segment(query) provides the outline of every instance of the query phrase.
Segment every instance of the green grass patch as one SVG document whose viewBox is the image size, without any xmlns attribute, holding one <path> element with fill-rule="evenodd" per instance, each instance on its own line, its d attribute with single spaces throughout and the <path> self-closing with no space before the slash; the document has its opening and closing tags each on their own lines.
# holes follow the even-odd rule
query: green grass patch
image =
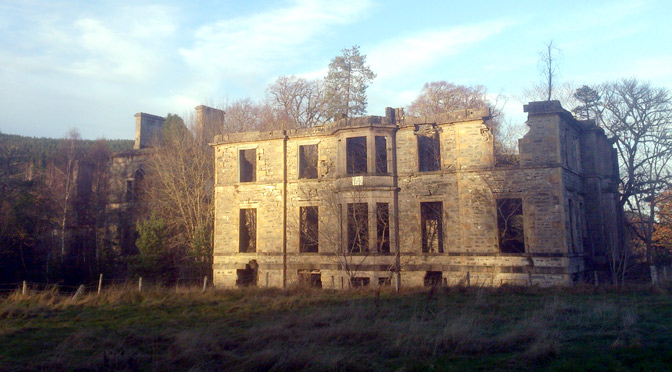
<svg viewBox="0 0 672 372">
<path fill-rule="evenodd" d="M 11 296 L 0 301 L 0 371 L 209 371 L 216 370 L 239 371 L 479 371 L 533 370 L 538 371 L 637 371 L 668 370 L 672 362 L 672 297 L 668 289 L 628 288 L 598 289 L 583 287 L 564 289 L 484 289 L 408 290 L 403 293 L 363 291 L 336 292 L 302 289 L 285 291 L 253 289 L 237 291 L 180 292 L 156 290 L 139 293 L 132 289 L 112 289 L 98 296 L 86 295 L 74 300 L 54 292 Z"/>
</svg>

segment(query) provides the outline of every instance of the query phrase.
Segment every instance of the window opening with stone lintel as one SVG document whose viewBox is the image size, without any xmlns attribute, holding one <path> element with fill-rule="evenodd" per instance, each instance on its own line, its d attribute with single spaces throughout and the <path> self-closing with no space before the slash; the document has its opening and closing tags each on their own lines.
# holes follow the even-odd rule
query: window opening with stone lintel
<svg viewBox="0 0 672 372">
<path fill-rule="evenodd" d="M 376 221 L 377 235 L 376 248 L 378 253 L 390 253 L 390 243 L 389 204 L 387 203 L 376 203 Z"/>
<path fill-rule="evenodd" d="M 240 209 L 239 218 L 239 253 L 256 253 L 257 229 L 257 210 L 253 208 L 247 209 Z"/>
<path fill-rule="evenodd" d="M 387 160 L 388 162 L 387 151 L 387 141 L 385 136 L 375 136 L 375 164 L 376 168 L 375 170 L 377 174 L 388 174 Z"/>
<path fill-rule="evenodd" d="M 523 206 L 521 198 L 503 198 L 497 200 L 497 218 L 498 228 L 499 248 L 502 253 L 525 253 L 524 229 Z"/>
<path fill-rule="evenodd" d="M 364 253 L 369 251 L 369 240 L 368 236 L 369 232 L 368 227 L 368 207 L 367 203 L 349 203 L 347 206 L 347 215 L 348 253 Z"/>
<path fill-rule="evenodd" d="M 433 126 L 427 125 L 417 127 L 416 131 L 418 158 L 418 170 L 421 172 L 441 171 L 440 137 L 437 130 Z"/>
<path fill-rule="evenodd" d="M 346 172 L 351 175 L 366 174 L 367 172 L 367 145 L 366 136 L 360 137 L 351 137 L 346 139 Z"/>
<path fill-rule="evenodd" d="M 256 182 L 256 149 L 240 149 L 239 152 L 239 182 Z"/>
<path fill-rule="evenodd" d="M 311 144 L 309 145 L 299 145 L 299 179 L 318 179 L 318 144 Z"/>
<path fill-rule="evenodd" d="M 300 244 L 299 251 L 302 253 L 317 253 L 319 248 L 318 242 L 319 236 L 318 226 L 319 224 L 319 211 L 317 206 L 307 206 L 305 207 L 300 207 Z"/>
<path fill-rule="evenodd" d="M 422 253 L 443 253 L 443 242 L 442 219 L 442 202 L 422 202 L 420 206 L 421 212 Z"/>
</svg>

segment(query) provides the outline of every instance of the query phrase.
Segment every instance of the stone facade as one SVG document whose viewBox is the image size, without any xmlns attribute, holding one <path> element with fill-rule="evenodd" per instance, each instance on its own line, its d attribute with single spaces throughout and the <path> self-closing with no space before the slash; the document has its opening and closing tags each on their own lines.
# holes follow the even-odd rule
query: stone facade
<svg viewBox="0 0 672 372">
<path fill-rule="evenodd" d="M 529 132 L 519 141 L 520 165 L 496 168 L 493 153 L 493 138 L 485 122 L 490 113 L 486 110 L 464 110 L 432 117 L 403 117 L 403 110 L 387 108 L 385 117 L 373 116 L 352 119 L 308 129 L 228 134 L 215 137 L 215 218 L 213 276 L 216 287 L 243 285 L 285 287 L 302 281 L 327 288 L 343 289 L 349 285 L 392 285 L 412 286 L 466 283 L 473 285 L 525 284 L 568 285 L 579 280 L 613 246 L 620 244 L 619 229 L 623 214 L 617 209 L 617 167 L 614 146 L 594 123 L 576 120 L 555 101 L 526 104 Z"/>
<path fill-rule="evenodd" d="M 146 158 L 153 152 L 153 146 L 162 143 L 164 118 L 146 113 L 137 113 L 135 116 L 136 120 L 135 141 L 133 150 L 114 154 L 111 158 L 109 166 L 109 198 L 106 210 L 107 215 L 106 232 L 106 240 L 116 255 L 124 255 L 131 254 L 136 251 L 135 244 L 136 237 L 135 226 L 135 218 L 140 187 L 146 171 L 145 166 Z"/>
<path fill-rule="evenodd" d="M 139 195 L 145 174 L 148 170 L 146 165 L 148 157 L 163 143 L 163 130 L 165 118 L 145 113 L 135 113 L 136 123 L 134 149 L 115 154 L 111 158 L 109 166 L 109 188 L 110 194 L 107 206 L 106 240 L 109 247 L 118 255 L 134 254 L 136 250 L 135 241 L 137 237 L 135 224 L 139 205 Z M 198 138 L 212 138 L 215 132 L 220 132 L 223 124 L 224 111 L 206 106 L 200 105 L 195 108 L 196 112 L 195 131 Z"/>
</svg>

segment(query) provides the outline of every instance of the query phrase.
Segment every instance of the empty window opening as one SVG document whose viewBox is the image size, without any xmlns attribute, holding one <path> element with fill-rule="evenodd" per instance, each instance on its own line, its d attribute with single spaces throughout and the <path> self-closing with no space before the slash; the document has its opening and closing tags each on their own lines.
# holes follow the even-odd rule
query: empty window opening
<svg viewBox="0 0 672 372">
<path fill-rule="evenodd" d="M 252 253 L 256 252 L 256 235 L 257 231 L 256 224 L 256 209 L 240 209 L 239 228 L 239 252 L 244 253 Z"/>
<path fill-rule="evenodd" d="M 442 273 L 441 271 L 427 271 L 424 278 L 424 286 L 427 287 L 441 286 L 443 282 Z"/>
<path fill-rule="evenodd" d="M 351 283 L 351 287 L 355 288 L 368 286 L 370 283 L 370 278 L 366 277 L 352 277 L 350 281 Z"/>
<path fill-rule="evenodd" d="M 299 284 L 302 286 L 320 288 L 322 288 L 321 273 L 317 270 L 298 270 L 298 274 Z"/>
<path fill-rule="evenodd" d="M 421 205 L 421 219 L 422 249 L 423 253 L 442 253 L 443 251 L 442 216 L 442 202 L 423 202 Z"/>
<path fill-rule="evenodd" d="M 387 150 L 386 137 L 382 136 L 375 136 L 375 159 L 376 173 L 381 174 L 385 174 L 388 172 L 387 165 Z"/>
<path fill-rule="evenodd" d="M 498 230 L 500 251 L 504 253 L 525 253 L 524 234 L 523 207 L 521 198 L 508 198 L 506 199 L 497 199 Z"/>
<path fill-rule="evenodd" d="M 377 203 L 376 206 L 377 239 L 376 245 L 378 253 L 390 253 L 390 247 L 389 216 L 389 203 Z"/>
<path fill-rule="evenodd" d="M 390 286 L 391 284 L 391 278 L 389 277 L 379 277 L 378 280 L 378 285 L 381 286 Z"/>
<path fill-rule="evenodd" d="M 319 224 L 318 206 L 310 206 L 306 207 L 300 207 L 300 253 L 318 253 L 318 239 L 319 235 L 318 226 Z"/>
<path fill-rule="evenodd" d="M 303 145 L 299 146 L 299 179 L 316 179 L 318 176 L 318 147 L 317 143 L 312 145 Z"/>
<path fill-rule="evenodd" d="M 126 180 L 126 186 L 125 201 L 130 202 L 137 201 L 140 197 L 141 188 L 142 182 L 144 178 L 144 171 L 141 169 L 137 169 L 133 175 L 133 179 Z"/>
<path fill-rule="evenodd" d="M 570 251 L 575 254 L 576 250 L 575 227 L 574 208 L 573 201 L 570 199 L 568 199 L 569 219 L 570 241 Z"/>
<path fill-rule="evenodd" d="M 135 200 L 134 185 L 134 184 L 133 180 L 127 180 L 126 182 L 126 186 L 125 201 L 127 202 L 131 202 Z"/>
<path fill-rule="evenodd" d="M 363 174 L 367 172 L 367 152 L 366 137 L 352 137 L 346 139 L 346 162 L 347 174 Z"/>
<path fill-rule="evenodd" d="M 584 205 L 581 201 L 579 204 L 578 216 L 579 230 L 581 234 L 581 243 L 579 246 L 580 251 L 583 252 L 588 245 L 587 227 L 586 222 Z"/>
<path fill-rule="evenodd" d="M 439 139 L 439 135 L 436 131 L 429 134 L 417 134 L 418 145 L 419 171 L 422 172 L 437 171 L 441 169 L 440 143 Z"/>
<path fill-rule="evenodd" d="M 245 150 L 239 150 L 239 162 L 240 182 L 256 182 L 256 149 L 247 149 Z"/>
<path fill-rule="evenodd" d="M 246 264 L 245 269 L 240 269 L 236 270 L 237 272 L 237 276 L 236 285 L 240 287 L 251 286 L 257 286 L 258 274 L 258 266 L 255 259 L 248 264 Z"/>
<path fill-rule="evenodd" d="M 368 205 L 365 203 L 353 203 L 347 205 L 347 222 L 348 244 L 348 252 L 355 253 L 368 252 L 369 248 L 368 233 Z"/>
</svg>

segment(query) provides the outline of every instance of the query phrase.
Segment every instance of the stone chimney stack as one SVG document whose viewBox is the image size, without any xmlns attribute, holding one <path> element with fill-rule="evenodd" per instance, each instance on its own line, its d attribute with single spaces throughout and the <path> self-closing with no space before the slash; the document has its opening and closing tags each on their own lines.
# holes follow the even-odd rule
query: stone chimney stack
<svg viewBox="0 0 672 372">
<path fill-rule="evenodd" d="M 141 149 L 151 147 L 162 144 L 163 140 L 163 127 L 165 119 L 166 118 L 141 112 L 136 114 L 135 113 L 136 121 L 135 142 L 134 149 Z"/>
<path fill-rule="evenodd" d="M 224 127 L 225 111 L 213 108 L 204 105 L 195 106 L 196 114 L 196 134 L 198 141 L 206 142 L 212 141 L 215 135 L 222 134 Z"/>
</svg>

